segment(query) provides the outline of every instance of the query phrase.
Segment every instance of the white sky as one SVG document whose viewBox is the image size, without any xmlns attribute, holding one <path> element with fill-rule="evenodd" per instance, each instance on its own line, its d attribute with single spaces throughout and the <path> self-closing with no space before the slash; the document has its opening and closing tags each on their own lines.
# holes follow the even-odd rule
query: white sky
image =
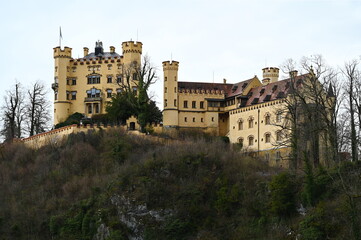
<svg viewBox="0 0 361 240">
<path fill-rule="evenodd" d="M 72 47 L 74 58 L 83 57 L 83 47 L 88 47 L 93 51 L 96 40 L 101 40 L 106 52 L 111 45 L 116 46 L 116 51 L 121 54 L 121 42 L 138 39 L 143 43 L 143 53 L 149 55 L 152 61 L 159 69 L 159 76 L 163 77 L 161 62 L 171 58 L 180 62 L 179 81 L 191 81 L 212 82 L 214 72 L 214 82 L 221 82 L 224 77 L 230 83 L 238 82 L 258 75 L 261 79 L 263 66 L 277 67 L 288 58 L 298 60 L 303 56 L 309 56 L 313 54 L 322 54 L 329 64 L 335 66 L 342 66 L 344 61 L 359 58 L 361 51 L 361 0 L 252 0 L 177 0 L 169 1 L 157 0 L 139 1 L 107 0 L 67 0 L 57 1 L 41 0 L 25 1 L 13 0 L 1 4 L 1 12 L 2 18 L 0 22 L 1 38 L 0 77 L 0 104 L 6 89 L 10 88 L 17 80 L 25 86 L 37 80 L 43 81 L 49 89 L 49 100 L 53 101 L 53 93 L 50 87 L 53 80 L 53 47 L 59 46 L 59 26 L 62 27 L 63 45 Z M 151 90 L 156 94 L 158 104 L 162 109 L 162 84 L 161 79 Z"/>
</svg>

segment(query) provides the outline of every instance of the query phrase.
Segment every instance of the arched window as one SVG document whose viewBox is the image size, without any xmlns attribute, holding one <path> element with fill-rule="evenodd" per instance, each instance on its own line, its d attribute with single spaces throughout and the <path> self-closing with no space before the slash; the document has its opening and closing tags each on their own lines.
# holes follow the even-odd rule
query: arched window
<svg viewBox="0 0 361 240">
<path fill-rule="evenodd" d="M 282 118 L 282 114 L 279 110 L 279 112 L 277 112 L 276 117 L 276 121 L 277 123 L 281 122 Z"/>
<path fill-rule="evenodd" d="M 253 146 L 254 144 L 254 138 L 251 134 L 248 138 L 248 144 L 249 146 Z"/>
<path fill-rule="evenodd" d="M 270 114 L 266 114 L 265 119 L 265 125 L 270 125 L 271 124 L 270 119 Z"/>
<path fill-rule="evenodd" d="M 244 120 L 240 119 L 238 121 L 238 130 L 243 130 L 243 121 Z"/>
<path fill-rule="evenodd" d="M 265 136 L 265 143 L 270 143 L 271 139 L 271 133 L 266 133 Z"/>
<path fill-rule="evenodd" d="M 248 120 L 248 126 L 249 128 L 253 128 L 254 122 L 253 116 L 252 118 L 251 116 Z"/>
<path fill-rule="evenodd" d="M 238 144 L 242 147 L 243 147 L 244 141 L 245 140 L 241 137 L 240 136 L 237 140 Z"/>
<path fill-rule="evenodd" d="M 281 141 L 282 139 L 282 132 L 281 131 L 277 131 L 276 134 L 276 141 Z"/>
</svg>

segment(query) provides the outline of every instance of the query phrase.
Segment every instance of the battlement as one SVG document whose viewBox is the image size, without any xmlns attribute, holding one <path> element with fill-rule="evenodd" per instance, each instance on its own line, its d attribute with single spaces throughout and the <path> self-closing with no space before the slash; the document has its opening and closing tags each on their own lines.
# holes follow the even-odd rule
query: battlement
<svg viewBox="0 0 361 240">
<path fill-rule="evenodd" d="M 279 71 L 279 68 L 273 67 L 267 67 L 262 69 L 263 73 L 263 74 L 268 73 L 277 73 L 278 75 Z"/>
<path fill-rule="evenodd" d="M 54 50 L 54 55 L 53 53 L 54 58 L 62 57 L 63 58 L 71 58 L 72 52 L 72 48 L 66 47 L 66 45 L 62 51 L 61 47 L 57 47 L 53 48 Z"/>
<path fill-rule="evenodd" d="M 123 42 L 122 44 L 123 54 L 126 53 L 137 53 L 142 54 L 142 45 L 144 45 L 140 42 L 128 41 L 127 42 Z"/>
<path fill-rule="evenodd" d="M 163 64 L 163 68 L 164 72 L 166 70 L 178 70 L 179 66 L 179 62 L 177 61 L 163 61 L 162 64 Z"/>
<path fill-rule="evenodd" d="M 279 75 L 279 68 L 273 67 L 267 67 L 262 69 L 263 73 L 263 79 L 265 79 L 269 78 L 270 82 L 274 82 L 278 81 Z"/>
</svg>

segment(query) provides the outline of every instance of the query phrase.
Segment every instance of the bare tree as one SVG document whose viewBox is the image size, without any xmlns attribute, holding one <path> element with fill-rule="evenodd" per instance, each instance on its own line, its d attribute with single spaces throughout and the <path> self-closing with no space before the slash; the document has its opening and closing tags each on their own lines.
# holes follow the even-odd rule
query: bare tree
<svg viewBox="0 0 361 240">
<path fill-rule="evenodd" d="M 49 103 L 46 98 L 46 91 L 44 85 L 38 81 L 36 81 L 27 92 L 28 101 L 26 107 L 26 120 L 29 133 L 29 136 L 40 133 L 46 131 L 48 122 L 50 121 L 49 110 Z"/>
<path fill-rule="evenodd" d="M 347 97 L 348 102 L 346 107 L 350 115 L 350 139 L 351 145 L 352 161 L 358 161 L 358 136 L 356 126 L 356 121 L 355 116 L 357 109 L 361 110 L 361 97 L 360 84 L 361 86 L 360 71 L 358 70 L 359 60 L 353 60 L 346 63 L 344 67 L 341 71 L 346 79 L 345 90 Z"/>
<path fill-rule="evenodd" d="M 15 138 L 21 138 L 23 128 L 22 128 L 24 117 L 25 119 L 24 112 L 24 95 L 20 83 L 16 83 L 13 90 L 7 90 L 4 99 L 4 104 L 2 107 L 2 112 L 3 128 L 1 132 L 6 141 L 10 141 Z"/>
<path fill-rule="evenodd" d="M 298 168 L 300 161 L 306 154 L 313 163 L 312 165 L 317 166 L 320 162 L 321 158 L 327 161 L 330 159 L 336 159 L 337 155 L 337 146 L 336 121 L 337 113 L 336 109 L 337 103 L 337 97 L 334 91 L 333 84 L 337 84 L 337 72 L 326 65 L 321 55 L 316 55 L 306 58 L 305 56 L 300 63 L 300 69 L 306 73 L 299 75 L 295 72 L 296 63 L 292 60 L 288 60 L 282 67 L 284 72 L 290 73 L 288 94 L 283 108 L 276 111 L 283 111 L 285 118 L 285 124 L 279 125 L 288 137 L 281 143 L 292 148 L 291 159 L 291 167 Z M 328 165 L 330 163 L 324 162 Z"/>
<path fill-rule="evenodd" d="M 128 97 L 130 105 L 134 107 L 139 123 L 143 131 L 147 123 L 152 122 L 154 117 L 159 118 L 157 108 L 156 106 L 148 94 L 149 87 L 153 84 L 158 80 L 157 71 L 156 67 L 152 64 L 148 56 L 144 56 L 141 64 L 134 62 L 128 65 L 124 65 L 122 69 L 123 82 L 116 82 L 122 88 L 124 92 Z"/>
</svg>

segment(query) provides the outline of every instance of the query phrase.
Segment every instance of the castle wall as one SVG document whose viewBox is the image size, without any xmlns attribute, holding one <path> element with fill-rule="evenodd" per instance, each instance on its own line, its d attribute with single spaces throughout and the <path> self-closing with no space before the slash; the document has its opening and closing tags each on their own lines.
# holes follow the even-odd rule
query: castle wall
<svg viewBox="0 0 361 240">
<path fill-rule="evenodd" d="M 129 71 L 131 63 L 137 62 L 137 65 L 141 63 L 142 44 L 129 41 L 122 44 L 123 50 L 123 57 L 116 54 L 112 57 L 100 57 L 72 59 L 70 51 L 65 57 L 60 48 L 61 47 L 54 48 L 55 70 L 55 83 L 52 88 L 57 92 L 57 99 L 54 100 L 54 124 L 64 121 L 70 115 L 76 112 L 84 114 L 88 117 L 92 117 L 95 114 L 105 114 L 107 103 L 111 101 L 111 96 L 115 94 L 122 89 L 126 74 L 133 74 Z M 88 83 L 88 76 L 95 75 L 100 76 L 100 83 Z M 93 88 L 100 90 L 100 95 L 88 97 L 88 92 Z M 117 76 L 122 76 L 122 82 L 117 83 Z M 131 88 L 136 87 L 136 81 L 131 81 Z M 111 52 L 116 50 L 111 47 Z M 111 92 L 110 96 L 107 92 Z"/>
</svg>

